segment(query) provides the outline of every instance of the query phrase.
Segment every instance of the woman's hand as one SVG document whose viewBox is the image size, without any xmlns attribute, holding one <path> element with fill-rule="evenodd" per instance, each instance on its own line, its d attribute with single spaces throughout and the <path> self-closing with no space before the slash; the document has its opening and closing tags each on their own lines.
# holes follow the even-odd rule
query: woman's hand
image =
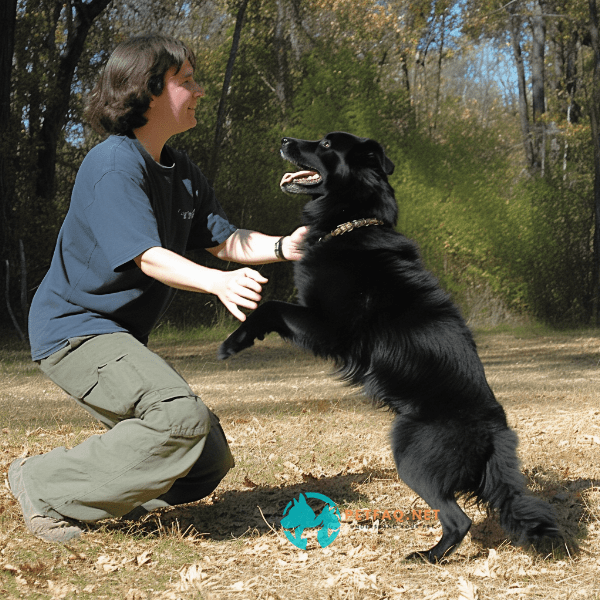
<svg viewBox="0 0 600 600">
<path fill-rule="evenodd" d="M 286 259 L 291 261 L 300 260 L 303 255 L 303 242 L 308 232 L 308 227 L 302 226 L 294 231 L 291 235 L 283 238 L 282 243 L 282 248 L 283 254 Z"/>
<path fill-rule="evenodd" d="M 224 271 L 208 268 L 197 264 L 169 250 L 158 247 L 154 247 L 147 250 L 134 259 L 139 268 L 148 276 L 160 281 L 166 285 L 179 289 L 216 295 L 219 299 L 233 315 L 241 321 L 245 321 L 246 317 L 239 307 L 255 310 L 261 298 L 262 287 L 268 280 L 255 270 L 247 267 L 234 271 Z"/>
<path fill-rule="evenodd" d="M 246 267 L 235 271 L 219 271 L 212 287 L 212 291 L 229 311 L 234 316 L 242 322 L 246 320 L 246 316 L 240 309 L 240 307 L 252 310 L 256 309 L 261 299 L 262 284 L 266 284 L 268 280 L 258 272 L 252 269 Z"/>
</svg>

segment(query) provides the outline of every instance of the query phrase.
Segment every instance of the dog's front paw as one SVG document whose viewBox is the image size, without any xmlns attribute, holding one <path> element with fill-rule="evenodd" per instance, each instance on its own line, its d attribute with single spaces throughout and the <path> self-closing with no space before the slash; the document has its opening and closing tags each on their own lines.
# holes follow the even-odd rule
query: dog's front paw
<svg viewBox="0 0 600 600">
<path fill-rule="evenodd" d="M 254 343 L 255 339 L 264 339 L 264 335 L 253 333 L 246 327 L 242 325 L 227 338 L 221 345 L 218 351 L 217 358 L 220 360 L 224 360 L 245 349 L 251 347 Z"/>
</svg>

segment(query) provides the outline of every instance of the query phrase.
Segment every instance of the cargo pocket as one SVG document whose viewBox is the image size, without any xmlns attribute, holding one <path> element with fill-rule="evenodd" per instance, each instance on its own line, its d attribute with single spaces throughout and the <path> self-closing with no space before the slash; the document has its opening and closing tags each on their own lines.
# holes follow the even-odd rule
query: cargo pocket
<svg viewBox="0 0 600 600">
<path fill-rule="evenodd" d="M 126 353 L 97 367 L 97 385 L 88 395 L 85 402 L 93 407 L 108 411 L 122 418 L 135 417 L 135 407 L 145 395 L 151 392 L 144 378 Z"/>
<path fill-rule="evenodd" d="M 98 378 L 97 369 L 93 366 L 82 366 L 76 355 L 69 353 L 71 349 L 65 348 L 66 355 L 56 364 L 44 364 L 44 360 L 40 364 L 42 371 L 55 383 L 68 394 L 78 400 L 85 398 L 98 383 Z"/>
<path fill-rule="evenodd" d="M 211 428 L 210 412 L 201 399 L 195 396 L 177 397 L 166 399 L 153 405 L 152 409 L 145 414 L 144 421 L 151 423 L 160 420 L 161 426 L 169 430 L 171 438 L 198 438 L 206 436 Z"/>
</svg>

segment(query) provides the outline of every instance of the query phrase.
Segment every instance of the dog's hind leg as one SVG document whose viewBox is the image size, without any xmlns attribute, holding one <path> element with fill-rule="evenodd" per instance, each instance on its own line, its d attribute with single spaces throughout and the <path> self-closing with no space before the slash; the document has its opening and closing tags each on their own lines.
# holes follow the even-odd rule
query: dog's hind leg
<svg viewBox="0 0 600 600">
<path fill-rule="evenodd" d="M 472 521 L 457 504 L 453 489 L 447 489 L 449 476 L 447 469 L 450 465 L 444 459 L 445 450 L 439 453 L 440 447 L 436 445 L 441 441 L 432 438 L 426 439 L 432 432 L 431 428 L 422 428 L 417 432 L 412 432 L 409 420 L 397 415 L 392 432 L 392 448 L 399 477 L 429 505 L 437 514 L 442 527 L 442 537 L 436 545 L 428 550 L 414 552 L 405 558 L 410 559 L 423 559 L 433 563 L 437 563 L 448 557 L 463 540 L 470 528 Z"/>
<path fill-rule="evenodd" d="M 405 558 L 408 560 L 426 560 L 432 563 L 438 563 L 445 559 L 455 550 L 465 537 L 471 525 L 472 521 L 461 509 L 454 498 L 436 498 L 434 494 L 428 499 L 421 493 L 414 489 L 431 506 L 438 506 L 435 510 L 439 510 L 438 517 L 442 525 L 442 537 L 437 544 L 428 550 L 417 551 L 410 554 Z"/>
</svg>

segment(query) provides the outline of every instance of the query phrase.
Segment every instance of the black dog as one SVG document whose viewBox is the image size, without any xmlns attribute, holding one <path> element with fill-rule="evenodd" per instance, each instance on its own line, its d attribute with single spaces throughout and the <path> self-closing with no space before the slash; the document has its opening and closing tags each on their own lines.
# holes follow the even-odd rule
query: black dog
<svg viewBox="0 0 600 600">
<path fill-rule="evenodd" d="M 457 309 L 429 271 L 424 270 L 415 244 L 394 229 L 397 218 L 397 204 L 387 178 L 395 168 L 378 142 L 335 131 L 318 142 L 283 138 L 281 155 L 302 169 L 283 187 L 284 191 L 312 196 L 303 211 L 303 221 L 309 228 L 304 257 L 294 265 L 299 304 L 272 301 L 261 304 L 219 348 L 221 360 L 242 350 L 272 331 L 319 356 L 333 359 L 347 382 L 362 385 L 367 394 L 396 413 L 391 434 L 391 443 L 399 477 L 438 512 L 443 529 L 442 539 L 430 550 L 412 554 L 435 563 L 448 556 L 464 538 L 472 523 L 454 499 L 461 492 L 498 510 L 503 528 L 527 541 L 559 536 L 550 505 L 527 494 L 516 454 L 517 436 L 507 425 L 506 416 L 488 384 L 471 333 Z"/>
</svg>

